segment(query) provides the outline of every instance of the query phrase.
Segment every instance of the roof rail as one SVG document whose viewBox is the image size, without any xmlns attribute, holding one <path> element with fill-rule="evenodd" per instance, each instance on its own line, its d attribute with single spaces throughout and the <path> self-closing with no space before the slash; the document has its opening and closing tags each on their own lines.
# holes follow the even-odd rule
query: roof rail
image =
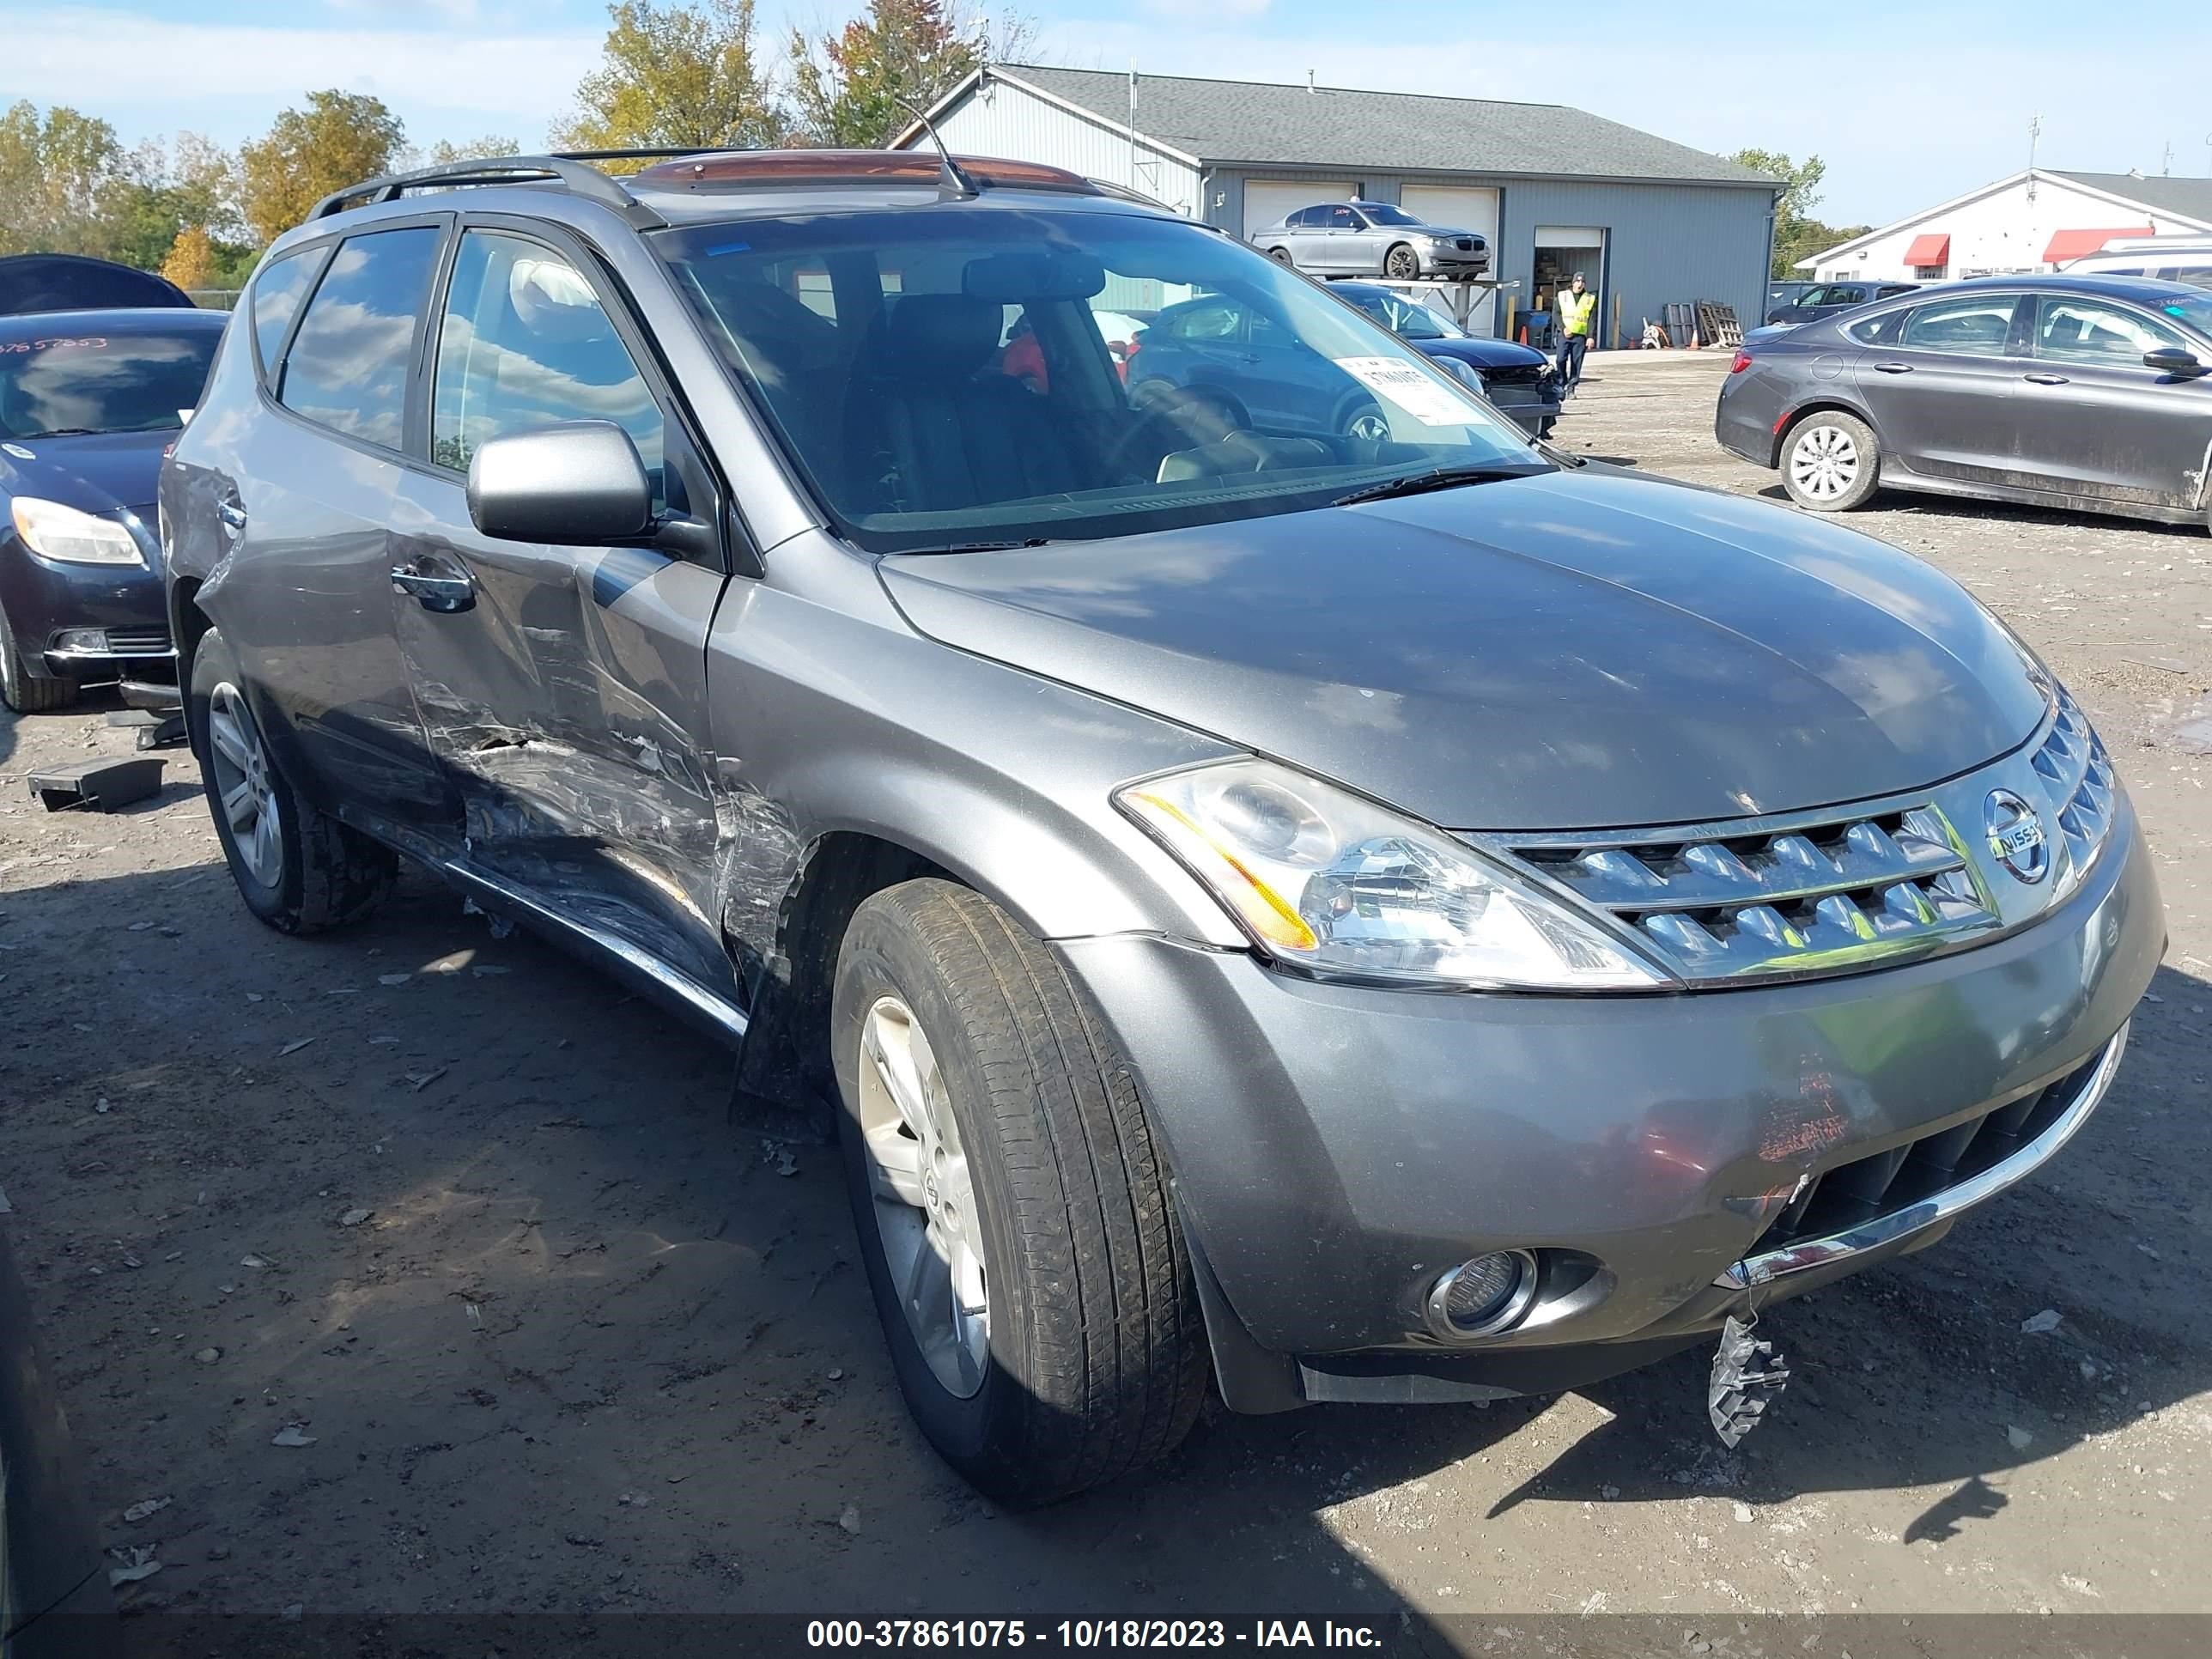
<svg viewBox="0 0 2212 1659">
<path fill-rule="evenodd" d="M 666 222 L 636 199 L 620 181 L 592 163 L 620 160 L 653 161 L 723 153 L 723 148 L 692 146 L 597 149 L 466 160 L 373 178 L 337 191 L 321 199 L 307 216 L 312 222 L 359 205 L 394 201 L 410 191 L 517 182 L 548 181 L 621 213 L 640 228 L 659 228 Z"/>
</svg>

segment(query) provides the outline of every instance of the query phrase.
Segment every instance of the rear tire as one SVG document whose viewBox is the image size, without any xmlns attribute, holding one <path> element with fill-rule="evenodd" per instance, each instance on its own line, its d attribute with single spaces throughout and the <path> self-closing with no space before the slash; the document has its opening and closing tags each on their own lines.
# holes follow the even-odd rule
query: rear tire
<svg viewBox="0 0 2212 1659">
<path fill-rule="evenodd" d="M 1880 453 L 1878 441 L 1871 428 L 1857 417 L 1838 411 L 1821 410 L 1807 416 L 1790 432 L 1784 445 L 1780 465 L 1784 487 L 1796 504 L 1812 511 L 1827 513 L 1853 510 L 1866 503 L 1880 485 Z"/>
<path fill-rule="evenodd" d="M 202 635 L 193 653 L 186 708 L 191 742 L 226 860 L 246 907 L 264 923 L 287 934 L 311 934 L 359 921 L 376 909 L 395 883 L 398 860 L 391 850 L 299 798 L 277 769 L 256 720 L 235 656 L 217 629 Z"/>
<path fill-rule="evenodd" d="M 948 881 L 926 878 L 877 892 L 859 907 L 842 945 L 832 995 L 831 1031 L 845 1170 L 869 1279 L 901 1387 L 918 1425 L 942 1457 L 981 1492 L 1017 1506 L 1052 1502 L 1162 1459 L 1184 1438 L 1202 1402 L 1209 1368 L 1203 1323 L 1163 1158 L 1124 1060 L 1057 957 L 985 898 Z"/>
<path fill-rule="evenodd" d="M 0 698 L 9 708 L 21 713 L 44 713 L 64 708 L 75 700 L 79 688 L 73 681 L 33 674 L 23 662 L 4 611 L 0 611 Z"/>
</svg>

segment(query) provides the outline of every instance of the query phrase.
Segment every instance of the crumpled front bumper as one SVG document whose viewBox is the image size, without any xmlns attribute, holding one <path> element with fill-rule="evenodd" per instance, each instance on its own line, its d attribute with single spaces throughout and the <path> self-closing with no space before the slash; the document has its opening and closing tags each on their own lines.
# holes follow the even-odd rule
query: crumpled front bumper
<svg viewBox="0 0 2212 1659">
<path fill-rule="evenodd" d="M 1249 955 L 1127 936 L 1057 944 L 1129 1054 L 1168 1152 L 1201 1278 L 1229 1402 L 1259 1410 L 1311 1398 L 1411 1399 L 1548 1390 L 1613 1374 L 1704 1336 L 1744 1294 L 1729 1279 L 1797 1182 L 1970 1120 L 2080 1070 L 2122 1030 L 2162 956 L 2166 933 L 2154 878 L 2131 809 L 2124 807 L 2102 855 L 2076 893 L 2040 921 L 1992 943 L 1902 967 L 1803 982 L 1646 998 L 1420 994 L 1304 981 L 1270 970 Z M 1471 1255 L 1513 1248 L 1596 1266 L 1574 1304 L 1477 1346 L 1445 1346 L 1427 1334 L 1420 1306 L 1437 1274 Z M 1933 1216 L 1863 1250 L 1787 1276 L 1766 1293 L 1790 1294 L 1939 1237 L 1949 1218 Z"/>
</svg>

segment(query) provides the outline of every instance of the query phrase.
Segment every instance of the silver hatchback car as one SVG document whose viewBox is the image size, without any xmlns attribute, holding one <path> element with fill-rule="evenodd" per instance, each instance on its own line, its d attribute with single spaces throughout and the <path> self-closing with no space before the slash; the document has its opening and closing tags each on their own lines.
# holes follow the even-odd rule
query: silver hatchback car
<svg viewBox="0 0 2212 1659">
<path fill-rule="evenodd" d="M 1278 261 L 1317 275 L 1382 276 L 1402 282 L 1428 277 L 1478 277 L 1488 270 L 1492 258 L 1486 237 L 1468 229 L 1429 226 L 1400 207 L 1386 204 L 1356 200 L 1349 203 L 1323 204 L 1300 210 L 1251 234 L 1252 244 Z"/>
<path fill-rule="evenodd" d="M 617 180 L 566 157 L 467 163 L 344 191 L 269 250 L 161 483 L 172 618 L 214 822 L 245 904 L 275 929 L 306 933 L 367 915 L 405 858 L 588 957 L 729 1041 L 741 1099 L 837 1133 L 869 1282 L 904 1395 L 933 1444 L 971 1481 L 1011 1501 L 1048 1500 L 1161 1457 L 1190 1426 L 1211 1379 L 1244 1413 L 1324 1401 L 1474 1401 L 1577 1385 L 1718 1337 L 1729 1379 L 1691 1407 L 1738 1431 L 1760 1388 L 1737 1316 L 1933 1240 L 2057 1152 L 2103 1099 L 2165 938 L 2153 866 L 2116 772 L 2081 709 L 2017 637 L 1947 576 L 1833 522 L 1552 453 L 1369 317 L 1228 236 L 1054 168 L 829 151 L 686 157 Z M 1325 368 L 1279 395 L 1373 407 L 1351 427 L 1198 394 L 1135 399 L 1094 318 L 1223 295 Z"/>
</svg>

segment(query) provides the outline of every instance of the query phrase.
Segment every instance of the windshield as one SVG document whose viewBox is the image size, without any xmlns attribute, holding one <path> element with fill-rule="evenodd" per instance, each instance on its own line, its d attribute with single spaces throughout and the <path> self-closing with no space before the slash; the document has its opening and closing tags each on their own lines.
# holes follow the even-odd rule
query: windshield
<svg viewBox="0 0 2212 1659">
<path fill-rule="evenodd" d="M 945 205 L 684 228 L 653 240 L 842 532 L 872 550 L 938 550 L 1108 538 L 1316 507 L 1376 483 L 1441 469 L 1549 470 L 1518 428 L 1395 337 L 1290 270 L 1234 240 L 1189 222 L 1121 211 Z"/>
<path fill-rule="evenodd" d="M 1423 305 L 1406 299 L 1387 289 L 1360 285 L 1339 284 L 1337 289 L 1368 314 L 1404 339 L 1417 340 L 1467 337 L 1465 331 L 1447 318 Z"/>
<path fill-rule="evenodd" d="M 1359 210 L 1371 224 L 1397 227 L 1419 227 L 1425 222 L 1396 206 L 1361 204 Z"/>
<path fill-rule="evenodd" d="M 20 440 L 67 434 L 145 431 L 179 427 L 182 411 L 197 405 L 222 331 L 211 328 L 163 332 L 61 334 L 0 342 L 0 436 Z"/>
</svg>

